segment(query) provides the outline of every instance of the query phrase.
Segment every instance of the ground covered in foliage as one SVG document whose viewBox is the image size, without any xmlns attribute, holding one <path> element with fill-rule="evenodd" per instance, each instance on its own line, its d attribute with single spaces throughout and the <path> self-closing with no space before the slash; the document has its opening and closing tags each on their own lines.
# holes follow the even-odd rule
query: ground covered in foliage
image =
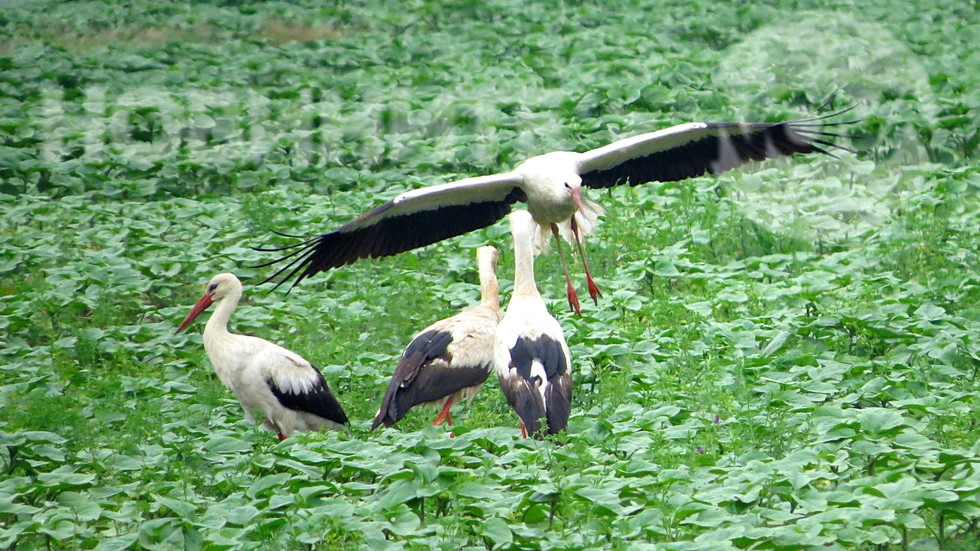
<svg viewBox="0 0 980 551">
<path fill-rule="evenodd" d="M 480 1 L 206 3 L 128 2 L 35 2 L 3 7 L 0 31 L 0 549 L 368 549 L 975 550 L 980 516 L 980 274 L 980 171 L 977 167 L 980 66 L 975 5 L 957 0 L 726 4 L 701 0 L 605 3 Z M 435 411 L 414 411 L 394 429 L 367 431 L 397 356 L 416 330 L 477 300 L 474 248 L 489 242 L 503 251 L 500 273 L 505 301 L 511 288 L 510 242 L 505 223 L 399 257 L 358 263 L 309 280 L 289 294 L 256 285 L 272 272 L 248 267 L 271 258 L 250 247 L 288 242 L 271 231 L 305 235 L 330 229 L 403 190 L 503 170 L 532 155 L 558 149 L 585 150 L 622 137 L 689 121 L 776 120 L 805 115 L 832 96 L 828 110 L 854 105 L 853 154 L 780 160 L 709 178 L 593 193 L 610 211 L 587 247 L 604 297 L 578 318 L 567 313 L 557 254 L 538 259 L 538 284 L 564 328 L 574 356 L 575 395 L 569 433 L 556 442 L 523 441 L 493 379 L 458 418 L 454 437 L 428 425 Z M 235 271 L 249 287 L 233 326 L 296 350 L 321 368 L 353 420 L 349 433 L 303 434 L 282 442 L 243 421 L 238 405 L 212 374 L 197 333 L 174 335 L 174 329 L 213 273 Z"/>
</svg>

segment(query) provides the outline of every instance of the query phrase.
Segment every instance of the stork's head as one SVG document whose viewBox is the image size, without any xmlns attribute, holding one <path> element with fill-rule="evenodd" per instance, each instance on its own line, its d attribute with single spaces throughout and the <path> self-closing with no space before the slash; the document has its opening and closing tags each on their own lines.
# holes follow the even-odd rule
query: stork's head
<svg viewBox="0 0 980 551">
<path fill-rule="evenodd" d="M 495 247 L 487 245 L 477 249 L 477 262 L 478 266 L 481 270 L 485 267 L 489 272 L 491 274 L 495 274 L 498 266 L 499 253 Z"/>
<path fill-rule="evenodd" d="M 210 280 L 204 294 L 193 307 L 189 313 L 177 328 L 176 332 L 180 332 L 190 325 L 197 317 L 215 302 L 219 302 L 228 297 L 234 295 L 236 301 L 241 296 L 242 288 L 241 283 L 236 276 L 230 273 L 223 273 L 215 276 Z"/>
<path fill-rule="evenodd" d="M 528 209 L 539 223 L 546 224 L 563 222 L 578 210 L 582 209 L 581 195 L 582 179 L 578 172 L 579 154 L 570 152 L 554 152 L 532 158 L 526 161 L 516 169 L 523 175 L 525 183 L 524 190 L 527 197 Z"/>
</svg>

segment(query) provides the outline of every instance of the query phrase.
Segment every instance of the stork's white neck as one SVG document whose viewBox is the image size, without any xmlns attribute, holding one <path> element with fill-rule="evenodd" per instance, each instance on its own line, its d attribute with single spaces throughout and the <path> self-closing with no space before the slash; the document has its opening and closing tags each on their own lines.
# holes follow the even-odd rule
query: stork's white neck
<svg viewBox="0 0 980 551">
<path fill-rule="evenodd" d="M 540 300 L 540 295 L 537 289 L 534 276 L 534 262 L 533 241 L 532 236 L 521 233 L 514 235 L 515 259 L 514 295 L 524 297 L 536 297 Z"/>
<path fill-rule="evenodd" d="M 220 339 L 224 336 L 229 335 L 228 327 L 228 323 L 232 314 L 236 308 L 241 297 L 241 293 L 230 292 L 217 302 L 216 307 L 205 327 L 204 334 L 205 345 Z"/>
</svg>

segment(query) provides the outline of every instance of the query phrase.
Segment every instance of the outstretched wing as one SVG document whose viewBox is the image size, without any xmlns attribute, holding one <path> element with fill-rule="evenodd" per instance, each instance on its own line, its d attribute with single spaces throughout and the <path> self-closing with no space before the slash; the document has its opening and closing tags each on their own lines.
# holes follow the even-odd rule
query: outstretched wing
<svg viewBox="0 0 980 551">
<path fill-rule="evenodd" d="M 687 123 L 659 131 L 627 138 L 584 153 L 580 159 L 579 169 L 584 185 L 593 188 L 603 188 L 626 183 L 636 185 L 652 181 L 675 181 L 698 176 L 723 172 L 753 161 L 801 153 L 820 153 L 833 156 L 829 149 L 850 150 L 830 142 L 828 138 L 845 137 L 827 129 L 852 124 L 859 121 L 843 121 L 833 122 L 827 120 L 849 111 L 852 107 L 841 111 L 818 117 L 773 123 Z"/>
<path fill-rule="evenodd" d="M 359 259 L 385 257 L 421 247 L 491 225 L 505 216 L 514 202 L 525 200 L 520 177 L 512 172 L 465 179 L 454 182 L 406 192 L 334 230 L 289 246 L 257 249 L 268 252 L 289 251 L 283 257 L 255 266 L 261 267 L 282 263 L 286 264 L 264 282 L 281 277 L 276 287 L 295 277 L 294 286 L 316 273 L 351 263 Z"/>
</svg>

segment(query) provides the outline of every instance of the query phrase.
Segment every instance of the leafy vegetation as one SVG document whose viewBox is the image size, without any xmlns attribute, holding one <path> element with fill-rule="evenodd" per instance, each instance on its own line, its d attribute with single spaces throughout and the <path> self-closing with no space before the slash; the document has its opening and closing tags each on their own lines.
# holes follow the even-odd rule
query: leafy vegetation
<svg viewBox="0 0 980 551">
<path fill-rule="evenodd" d="M 980 516 L 980 275 L 980 172 L 977 168 L 980 61 L 976 6 L 958 1 L 778 2 L 756 5 L 703 2 L 481 2 L 181 3 L 142 1 L 18 3 L 0 13 L 0 447 L 0 549 L 369 549 L 975 550 Z M 428 425 L 434 412 L 415 411 L 391 430 L 367 431 L 399 351 L 417 330 L 478 298 L 472 251 L 485 242 L 502 249 L 502 294 L 510 294 L 509 237 L 503 224 L 412 253 L 336 269 L 286 293 L 256 286 L 270 270 L 248 268 L 271 257 L 250 247 L 282 242 L 271 230 L 304 235 L 330 229 L 403 190 L 508 168 L 528 156 L 556 149 L 586 150 L 623 136 L 693 120 L 773 120 L 803 115 L 832 95 L 835 107 L 857 103 L 856 153 L 759 164 L 719 177 L 596 193 L 610 212 L 587 248 L 604 297 L 580 318 L 568 314 L 556 254 L 541 256 L 538 283 L 564 327 L 574 355 L 576 396 L 565 445 L 523 440 L 493 380 L 458 418 L 454 437 Z M 244 421 L 237 405 L 212 374 L 198 337 L 173 331 L 212 274 L 228 269 L 251 285 L 233 322 L 237 330 L 282 343 L 318 364 L 354 421 L 349 433 L 301 434 L 282 443 Z"/>
</svg>

